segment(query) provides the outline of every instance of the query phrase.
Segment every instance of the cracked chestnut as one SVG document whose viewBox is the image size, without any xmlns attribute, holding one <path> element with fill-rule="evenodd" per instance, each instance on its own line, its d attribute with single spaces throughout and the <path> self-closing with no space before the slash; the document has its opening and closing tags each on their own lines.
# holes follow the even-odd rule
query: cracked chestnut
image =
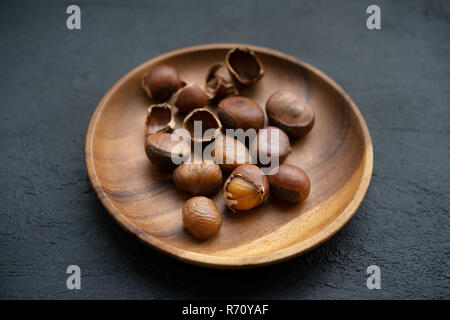
<svg viewBox="0 0 450 320">
<path fill-rule="evenodd" d="M 261 204 L 266 197 L 269 191 L 269 184 L 267 178 L 259 167 L 251 164 L 245 164 L 234 169 L 226 181 L 222 190 L 222 194 L 226 205 L 233 211 L 244 211 L 252 209 Z"/>
<path fill-rule="evenodd" d="M 248 48 L 234 48 L 229 51 L 226 56 L 226 64 L 229 71 L 235 81 L 242 85 L 247 86 L 255 83 L 261 79 L 264 74 L 264 70 L 263 66 L 261 62 L 252 50 Z"/>
<path fill-rule="evenodd" d="M 199 108 L 191 111 L 185 118 L 183 122 L 183 127 L 190 133 L 190 137 L 192 141 L 205 143 L 214 140 L 216 136 L 220 134 L 222 127 L 221 122 L 213 112 L 208 109 L 204 108 Z"/>
</svg>

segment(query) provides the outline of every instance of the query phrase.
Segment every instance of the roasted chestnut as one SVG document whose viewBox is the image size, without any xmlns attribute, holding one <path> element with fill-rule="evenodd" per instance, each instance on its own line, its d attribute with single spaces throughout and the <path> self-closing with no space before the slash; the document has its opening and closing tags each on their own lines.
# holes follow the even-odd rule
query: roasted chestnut
<svg viewBox="0 0 450 320">
<path fill-rule="evenodd" d="M 230 136 L 226 135 L 221 135 L 216 138 L 211 154 L 216 163 L 220 165 L 220 167 L 224 172 L 228 173 L 237 167 L 242 164 L 247 164 L 252 163 L 252 158 L 248 150 L 244 144 Z"/>
<path fill-rule="evenodd" d="M 149 97 L 153 99 L 157 102 L 164 102 L 168 100 L 172 95 L 175 92 L 182 86 L 182 82 L 176 69 L 170 66 L 166 65 L 158 65 L 145 73 L 141 82 L 142 87 Z"/>
<path fill-rule="evenodd" d="M 226 56 L 226 64 L 229 71 L 232 76 L 239 84 L 244 85 L 249 85 L 255 83 L 261 79 L 264 74 L 264 70 L 261 62 L 252 50 L 248 48 L 234 48 L 229 51 Z"/>
<path fill-rule="evenodd" d="M 218 232 L 222 224 L 222 217 L 214 202 L 208 198 L 201 196 L 197 196 L 191 198 L 186 201 L 182 209 L 182 218 L 185 228 L 196 238 L 200 240 L 205 240 L 210 238 Z"/>
<path fill-rule="evenodd" d="M 207 96 L 205 91 L 202 87 L 198 85 L 193 83 L 189 83 L 178 90 L 175 94 L 174 104 L 178 109 L 184 113 L 188 113 L 197 108 L 201 108 L 206 106 L 208 101 L 207 100 Z"/>
<path fill-rule="evenodd" d="M 229 75 L 221 74 L 220 71 L 221 69 L 225 69 L 225 64 L 221 63 L 212 66 L 209 71 L 206 80 L 206 93 L 209 100 L 215 101 L 219 101 L 229 96 L 238 95 L 238 91 Z"/>
<path fill-rule="evenodd" d="M 289 139 L 285 132 L 280 129 L 276 127 L 270 126 L 259 130 L 257 137 L 251 143 L 250 149 L 253 159 L 257 159 L 258 163 L 263 166 L 270 165 L 270 161 L 276 157 L 278 160 L 278 164 L 283 162 L 285 159 L 292 151 Z"/>
<path fill-rule="evenodd" d="M 312 108 L 304 98 L 296 94 L 285 91 L 278 91 L 271 95 L 266 104 L 266 112 L 271 123 L 285 131 L 289 136 L 297 138 L 304 136 L 313 128 L 315 116 Z"/>
<path fill-rule="evenodd" d="M 170 132 L 174 129 L 175 123 L 172 117 L 172 109 L 170 105 L 166 103 L 161 104 L 157 104 L 149 106 L 147 110 L 147 114 L 145 126 L 145 131 L 146 135 L 153 134 L 159 132 Z"/>
<path fill-rule="evenodd" d="M 225 128 L 234 129 L 240 128 L 244 130 L 252 128 L 259 131 L 264 125 L 265 119 L 264 112 L 260 106 L 254 101 L 248 98 L 238 96 L 223 99 L 218 106 L 218 115 L 222 123 Z"/>
<path fill-rule="evenodd" d="M 220 121 L 214 113 L 209 110 L 205 108 L 199 108 L 192 111 L 186 116 L 183 122 L 183 127 L 190 133 L 190 137 L 192 141 L 197 142 L 208 142 L 214 140 L 217 135 L 220 134 L 222 126 Z"/>
<path fill-rule="evenodd" d="M 307 174 L 300 168 L 296 166 L 287 164 L 283 164 L 278 167 L 273 169 L 272 170 L 267 177 L 270 183 L 271 195 L 279 199 L 292 203 L 298 203 L 303 201 L 309 196 L 311 183 Z"/>
<path fill-rule="evenodd" d="M 189 158 L 191 150 L 189 144 L 184 141 L 183 138 L 170 133 L 159 132 L 146 137 L 145 148 L 146 154 L 150 161 L 156 166 L 166 170 L 172 170 L 184 161 Z"/>
<path fill-rule="evenodd" d="M 173 175 L 173 180 L 177 189 L 196 195 L 213 195 L 219 191 L 222 185 L 222 173 L 219 166 L 214 161 L 208 160 L 198 161 L 183 163 L 174 170 Z"/>
<path fill-rule="evenodd" d="M 223 188 L 222 193 L 227 207 L 234 211 L 244 211 L 252 209 L 261 204 L 266 197 L 269 191 L 269 186 L 267 178 L 259 167 L 251 164 L 245 164 L 234 169 L 226 181 Z"/>
</svg>

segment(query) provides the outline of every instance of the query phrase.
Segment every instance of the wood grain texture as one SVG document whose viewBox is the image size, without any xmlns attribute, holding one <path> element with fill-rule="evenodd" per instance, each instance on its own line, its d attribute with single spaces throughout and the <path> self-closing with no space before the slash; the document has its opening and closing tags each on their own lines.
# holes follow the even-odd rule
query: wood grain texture
<svg viewBox="0 0 450 320">
<path fill-rule="evenodd" d="M 126 75 L 113 86 L 100 102 L 90 122 L 86 140 L 86 160 L 89 177 L 102 203 L 118 223 L 145 243 L 165 253 L 190 263 L 217 268 L 239 268 L 259 266 L 282 261 L 301 254 L 324 242 L 335 233 L 352 217 L 362 200 L 370 182 L 373 163 L 373 153 L 370 135 L 364 120 L 356 106 L 345 92 L 333 81 L 319 70 L 288 55 L 269 49 L 251 46 L 263 63 L 266 74 L 257 84 L 241 91 L 241 95 L 252 98 L 264 108 L 268 96 L 277 90 L 289 90 L 297 93 L 309 101 L 316 115 L 316 123 L 311 132 L 302 139 L 292 141 L 292 152 L 284 162 L 297 165 L 306 171 L 311 179 L 311 193 L 303 204 L 293 206 L 280 203 L 268 196 L 264 204 L 248 213 L 237 216 L 227 211 L 220 193 L 212 198 L 222 214 L 223 225 L 217 236 L 207 241 L 197 241 L 183 229 L 181 214 L 182 205 L 189 195 L 176 190 L 171 180 L 171 174 L 162 172 L 150 164 L 144 152 L 144 129 L 146 108 L 151 102 L 143 93 L 140 87 L 140 80 L 146 70 L 157 64 L 166 63 L 178 69 L 184 81 L 203 84 L 210 66 L 223 60 L 228 50 L 237 44 L 210 44 L 182 49 L 160 56 L 141 65 Z M 181 126 L 181 116 L 176 114 L 177 126 Z"/>
</svg>

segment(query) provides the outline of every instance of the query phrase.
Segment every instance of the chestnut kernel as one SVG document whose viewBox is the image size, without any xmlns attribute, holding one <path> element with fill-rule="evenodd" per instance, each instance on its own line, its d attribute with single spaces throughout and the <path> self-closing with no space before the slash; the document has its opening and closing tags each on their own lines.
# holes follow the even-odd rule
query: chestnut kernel
<svg viewBox="0 0 450 320">
<path fill-rule="evenodd" d="M 261 62 L 252 50 L 248 48 L 234 48 L 229 51 L 226 56 L 226 64 L 229 71 L 233 78 L 240 84 L 246 86 L 255 83 L 261 79 L 264 74 L 264 70 Z"/>
<path fill-rule="evenodd" d="M 252 128 L 259 131 L 264 125 L 265 119 L 264 112 L 260 106 L 254 101 L 248 98 L 238 96 L 223 99 L 218 106 L 218 115 L 222 123 L 225 128 L 234 129 L 240 128 L 244 130 Z"/>
<path fill-rule="evenodd" d="M 200 86 L 194 83 L 190 83 L 180 88 L 175 94 L 174 104 L 180 111 L 184 113 L 188 113 L 197 108 L 201 108 L 206 106 L 208 101 L 207 100 L 207 96 L 205 90 Z"/>
<path fill-rule="evenodd" d="M 199 161 L 184 163 L 176 168 L 173 173 L 173 180 L 177 189 L 196 195 L 212 195 L 218 192 L 222 186 L 223 179 L 222 177 L 222 173 L 219 166 L 213 160 L 206 160 L 202 161 Z"/>
<path fill-rule="evenodd" d="M 251 142 L 250 150 L 252 155 L 254 159 L 257 159 L 258 163 L 263 166 L 266 165 L 270 165 L 269 161 L 274 158 L 278 158 L 278 163 L 282 163 L 291 152 L 292 151 L 289 139 L 285 132 L 276 127 L 270 126 L 259 130 L 257 137 Z"/>
<path fill-rule="evenodd" d="M 268 179 L 270 183 L 271 195 L 279 199 L 292 203 L 299 203 L 305 200 L 308 196 L 310 192 L 311 183 L 307 174 L 300 168 L 296 166 L 287 164 L 283 164 L 276 168 L 272 169 L 268 176 Z"/>
<path fill-rule="evenodd" d="M 227 207 L 234 211 L 244 211 L 252 209 L 261 204 L 266 197 L 269 191 L 269 184 L 267 178 L 259 167 L 251 164 L 245 164 L 234 169 L 226 181 L 223 188 L 222 193 Z"/>
<path fill-rule="evenodd" d="M 312 129 L 315 119 L 314 113 L 308 102 L 302 97 L 293 93 L 285 91 L 278 91 L 270 96 L 266 104 L 266 109 L 270 122 L 277 127 L 278 127 L 285 131 L 289 136 L 297 138 L 304 136 Z"/>
<path fill-rule="evenodd" d="M 149 106 L 147 110 L 147 114 L 145 126 L 145 131 L 146 135 L 150 135 L 159 132 L 172 132 L 175 126 L 175 122 L 172 117 L 172 107 L 166 103 L 162 104 L 157 104 Z"/>
<path fill-rule="evenodd" d="M 214 159 L 219 165 L 222 170 L 226 173 L 230 172 L 234 169 L 242 164 L 247 164 L 252 163 L 252 158 L 248 150 L 244 144 L 230 136 L 226 135 L 221 135 L 216 138 L 211 154 Z"/>
<path fill-rule="evenodd" d="M 196 238 L 200 240 L 205 240 L 210 238 L 218 232 L 222 224 L 222 217 L 214 202 L 208 198 L 201 196 L 197 196 L 191 198 L 186 201 L 182 209 L 182 218 L 185 228 Z"/>
<path fill-rule="evenodd" d="M 238 95 L 238 91 L 233 82 L 232 79 L 227 79 L 226 75 L 220 74 L 220 70 L 225 68 L 225 64 L 221 63 L 212 66 L 209 71 L 206 80 L 206 93 L 209 100 L 215 101 L 219 101 L 229 96 Z"/>
<path fill-rule="evenodd" d="M 183 122 L 183 127 L 190 133 L 190 137 L 192 141 L 205 143 L 214 140 L 216 136 L 220 134 L 222 126 L 220 121 L 214 113 L 209 110 L 205 108 L 199 108 L 192 111 L 186 116 Z M 201 125 L 201 136 L 195 136 L 195 129 L 196 123 Z"/>
<path fill-rule="evenodd" d="M 172 95 L 175 92 L 179 89 L 182 84 L 180 80 L 179 75 L 176 69 L 170 66 L 166 65 L 158 65 L 145 73 L 141 81 L 141 85 L 144 90 L 148 96 L 157 102 L 164 102 L 168 100 Z"/>
<path fill-rule="evenodd" d="M 189 144 L 184 141 L 183 138 L 170 133 L 159 132 L 146 137 L 145 148 L 146 154 L 150 161 L 156 166 L 166 170 L 172 170 L 178 166 L 172 159 L 177 158 L 182 162 L 189 158 L 191 150 Z"/>
</svg>

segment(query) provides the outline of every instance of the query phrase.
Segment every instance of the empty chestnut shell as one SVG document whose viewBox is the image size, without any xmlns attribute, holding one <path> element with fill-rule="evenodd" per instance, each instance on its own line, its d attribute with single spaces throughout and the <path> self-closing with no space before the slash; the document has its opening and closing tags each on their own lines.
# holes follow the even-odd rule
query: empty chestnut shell
<svg viewBox="0 0 450 320">
<path fill-rule="evenodd" d="M 278 91 L 271 95 L 266 104 L 266 110 L 271 123 L 285 131 L 289 136 L 297 138 L 304 136 L 312 129 L 315 119 L 314 113 L 311 107 L 303 97 L 293 93 L 285 91 Z"/>
<path fill-rule="evenodd" d="M 175 92 L 181 87 L 182 83 L 180 80 L 179 75 L 176 69 L 170 66 L 166 65 L 160 65 L 153 68 L 144 74 L 143 78 L 141 81 L 141 85 L 144 90 L 150 98 L 154 99 L 158 103 L 167 101 L 172 95 Z"/>
<path fill-rule="evenodd" d="M 292 203 L 298 203 L 303 201 L 309 196 L 311 183 L 309 177 L 303 170 L 296 166 L 287 164 L 283 164 L 276 168 L 272 169 L 272 170 L 267 177 L 270 183 L 271 195 L 279 199 Z"/>
<path fill-rule="evenodd" d="M 238 95 L 238 91 L 229 75 L 228 76 L 228 80 L 226 76 L 219 73 L 220 69 L 225 69 L 225 64 L 221 63 L 212 66 L 209 71 L 206 80 L 206 93 L 209 100 L 215 101 L 219 101 L 229 96 Z"/>
<path fill-rule="evenodd" d="M 216 163 L 218 163 L 220 167 L 224 172 L 229 173 L 234 169 L 242 164 L 247 164 L 252 163 L 252 158 L 248 150 L 244 144 L 230 136 L 226 135 L 221 135 L 216 138 L 211 154 Z"/>
<path fill-rule="evenodd" d="M 223 179 L 222 177 L 222 173 L 219 166 L 214 161 L 208 160 L 198 161 L 183 163 L 174 170 L 173 175 L 173 180 L 177 189 L 196 195 L 212 195 L 218 192 L 222 186 Z"/>
<path fill-rule="evenodd" d="M 225 128 L 236 129 L 240 128 L 244 130 L 252 128 L 259 131 L 264 125 L 265 119 L 264 112 L 260 106 L 254 101 L 248 98 L 238 96 L 223 99 L 218 106 L 218 115 L 222 123 Z"/>
<path fill-rule="evenodd" d="M 185 228 L 196 238 L 200 240 L 205 240 L 210 238 L 218 232 L 222 224 L 222 217 L 214 202 L 208 198 L 201 196 L 197 196 L 191 198 L 186 201 L 182 209 L 182 218 Z"/>
<path fill-rule="evenodd" d="M 266 197 L 269 191 L 269 184 L 267 178 L 259 167 L 251 164 L 243 164 L 232 171 L 225 183 L 222 192 L 223 197 L 227 206 L 233 211 L 244 211 L 252 209 L 261 204 Z"/>
<path fill-rule="evenodd" d="M 183 122 L 183 127 L 190 133 L 190 137 L 192 141 L 197 142 L 208 142 L 214 140 L 217 135 L 220 134 L 222 126 L 220 121 L 214 113 L 209 110 L 205 108 L 199 108 L 192 111 L 186 116 Z M 201 124 L 200 131 L 196 132 L 195 127 L 197 122 Z M 196 133 L 202 135 L 200 136 L 196 136 Z"/>
<path fill-rule="evenodd" d="M 255 54 L 251 49 L 247 48 L 234 48 L 229 51 L 226 56 L 226 64 L 229 71 L 232 76 L 239 84 L 244 85 L 249 85 L 255 83 L 262 78 L 264 74 L 264 70 L 262 64 Z"/>
<path fill-rule="evenodd" d="M 206 106 L 208 101 L 206 93 L 204 89 L 200 86 L 194 83 L 190 83 L 180 88 L 175 94 L 174 104 L 178 109 L 184 113 L 188 113 L 197 108 L 201 108 Z"/>
<path fill-rule="evenodd" d="M 285 132 L 280 129 L 276 127 L 270 126 L 259 130 L 257 137 L 251 143 L 250 150 L 252 155 L 254 159 L 257 159 L 258 163 L 263 166 L 270 165 L 270 160 L 275 157 L 279 158 L 278 159 L 278 164 L 283 162 L 285 159 L 292 151 L 289 139 Z"/>
<path fill-rule="evenodd" d="M 189 144 L 184 141 L 183 138 L 170 133 L 159 132 L 146 137 L 145 148 L 146 154 L 150 161 L 156 166 L 166 170 L 172 170 L 178 166 L 183 161 L 189 158 L 191 150 Z M 180 158 L 180 163 L 174 163 L 172 156 Z"/>
<path fill-rule="evenodd" d="M 175 126 L 175 122 L 172 118 L 172 109 L 170 105 L 166 103 L 161 104 L 157 104 L 149 106 L 147 110 L 147 114 L 145 126 L 145 131 L 146 135 L 153 134 L 159 132 L 171 132 Z"/>
</svg>

